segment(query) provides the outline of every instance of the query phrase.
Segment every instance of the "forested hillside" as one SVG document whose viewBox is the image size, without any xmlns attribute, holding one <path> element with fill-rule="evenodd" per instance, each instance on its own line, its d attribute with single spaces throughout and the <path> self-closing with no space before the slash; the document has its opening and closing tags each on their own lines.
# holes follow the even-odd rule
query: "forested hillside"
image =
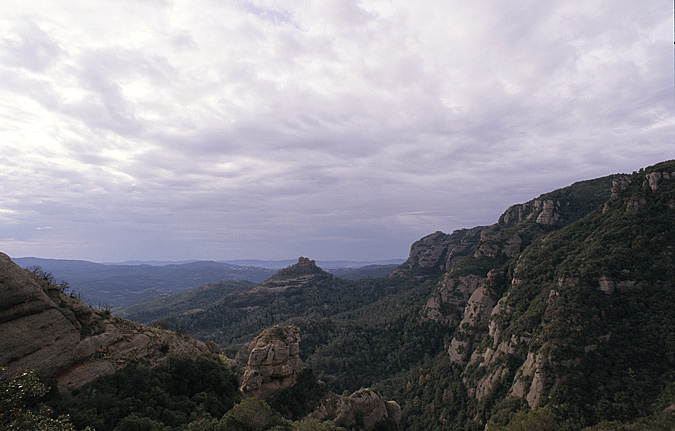
<svg viewBox="0 0 675 431">
<path fill-rule="evenodd" d="M 675 423 L 675 161 L 668 161 L 633 173 L 580 182 L 507 209 L 494 225 L 431 234 L 412 244 L 409 259 L 385 277 L 346 281 L 319 268 L 315 262 L 305 257 L 259 284 L 220 283 L 144 305 L 136 318 L 207 341 L 217 343 L 229 357 L 236 357 L 246 391 L 261 387 L 261 378 L 283 370 L 282 379 L 294 381 L 266 404 L 231 393 L 235 376 L 223 362 L 202 366 L 214 358 L 190 365 L 183 359 L 173 359 L 198 373 L 185 375 L 186 387 L 178 391 L 164 368 L 130 367 L 88 387 L 91 402 L 145 412 L 128 419 L 131 430 L 150 420 L 176 429 L 186 423 L 194 430 L 252 429 L 233 416 L 253 412 L 267 418 L 257 429 L 328 429 L 339 422 L 294 422 L 313 409 L 318 418 L 338 405 L 346 406 L 372 398 L 396 400 L 401 408 L 391 410 L 378 427 L 409 430 L 500 430 L 673 431 Z M 62 413 L 72 409 L 78 428 L 87 425 L 87 402 L 58 397 L 50 402 Z M 157 397 L 124 392 L 132 381 L 161 388 L 161 403 Z M 211 367 L 221 385 L 198 392 L 201 371 Z M 302 369 L 272 362 L 277 356 L 304 364 Z M 109 412 L 96 407 L 102 424 Z M 283 333 L 281 344 L 269 337 Z M 269 328 L 280 323 L 291 329 Z M 313 393 L 311 406 L 303 403 Z"/>
<path fill-rule="evenodd" d="M 409 260 L 385 278 L 350 281 L 331 276 L 303 260 L 250 291 L 228 294 L 213 305 L 172 315 L 164 320 L 171 326 L 184 328 L 199 338 L 214 340 L 233 355 L 261 328 L 288 320 L 299 327 L 303 335 L 302 359 L 336 392 L 372 385 L 402 404 L 404 429 L 473 429 L 514 427 L 524 416 L 513 416 L 519 411 L 537 411 L 557 429 L 579 429 L 601 423 L 614 430 L 607 420 L 629 424 L 639 417 L 655 426 L 665 408 L 674 403 L 675 302 L 673 298 L 675 229 L 674 162 L 670 161 L 633 173 L 580 182 L 507 209 L 495 225 L 457 231 L 451 234 L 437 232 L 413 244 Z"/>
</svg>

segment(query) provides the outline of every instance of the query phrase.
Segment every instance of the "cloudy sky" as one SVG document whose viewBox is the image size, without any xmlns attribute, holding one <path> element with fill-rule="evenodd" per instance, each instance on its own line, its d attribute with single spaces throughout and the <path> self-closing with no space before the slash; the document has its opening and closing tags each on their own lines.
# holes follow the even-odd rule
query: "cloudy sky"
<svg viewBox="0 0 675 431">
<path fill-rule="evenodd" d="M 370 260 L 406 257 L 412 242 L 429 233 L 494 223 L 506 207 L 579 180 L 638 169 L 675 156 L 675 126 L 673 82 L 673 7 L 667 0 L 525 0 L 501 1 L 427 0 L 126 0 L 3 0 L 0 4 L 0 251 L 12 255 L 111 261 L 134 259 L 178 259 L 295 258 Z"/>
</svg>

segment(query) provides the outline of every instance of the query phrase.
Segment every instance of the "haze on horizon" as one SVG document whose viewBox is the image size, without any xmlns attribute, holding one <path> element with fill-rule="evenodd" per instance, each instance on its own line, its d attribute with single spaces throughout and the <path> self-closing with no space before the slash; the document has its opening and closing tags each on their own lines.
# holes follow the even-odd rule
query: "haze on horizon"
<svg viewBox="0 0 675 431">
<path fill-rule="evenodd" d="M 286 259 L 304 256 L 319 260 L 376 260 L 406 257 L 411 243 L 430 232 L 494 223 L 506 207 L 580 180 L 638 169 L 674 157 L 672 10 L 670 3 L 654 0 L 568 0 L 499 2 L 446 0 L 425 2 L 372 0 L 357 1 L 171 0 L 84 2 L 7 0 L 0 6 L 0 250 L 13 257 L 30 256 L 101 261 L 213 259 Z"/>
</svg>

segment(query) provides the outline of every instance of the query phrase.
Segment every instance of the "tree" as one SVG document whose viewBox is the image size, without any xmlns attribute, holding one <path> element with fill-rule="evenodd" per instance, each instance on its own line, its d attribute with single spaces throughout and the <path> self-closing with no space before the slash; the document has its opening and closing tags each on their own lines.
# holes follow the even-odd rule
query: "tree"
<svg viewBox="0 0 675 431">
<path fill-rule="evenodd" d="M 75 429 L 70 421 L 69 417 L 65 415 L 53 418 L 53 412 L 42 402 L 47 391 L 45 386 L 33 371 L 24 371 L 11 378 L 0 377 L 0 429 L 7 429 L 19 431 L 74 431 Z M 4 372 L 4 369 L 0 368 L 0 372 Z M 85 430 L 91 431 L 88 426 Z"/>
</svg>

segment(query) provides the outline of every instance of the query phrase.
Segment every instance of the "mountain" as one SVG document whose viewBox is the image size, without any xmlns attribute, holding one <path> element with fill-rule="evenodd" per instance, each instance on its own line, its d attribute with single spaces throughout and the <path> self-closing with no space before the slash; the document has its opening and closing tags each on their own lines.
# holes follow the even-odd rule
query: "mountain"
<svg viewBox="0 0 675 431">
<path fill-rule="evenodd" d="M 338 426 L 369 431 L 377 429 L 396 429 L 402 411 L 396 402 L 386 400 L 376 391 L 363 389 L 349 396 L 333 394 L 304 367 L 298 355 L 300 348 L 300 329 L 292 326 L 277 326 L 264 330 L 248 348 L 248 359 L 240 385 L 235 374 L 237 365 L 220 355 L 215 343 L 206 343 L 169 331 L 149 327 L 113 316 L 106 310 L 93 310 L 63 291 L 63 285 L 54 284 L 51 275 L 42 271 L 25 271 L 0 252 L 0 367 L 0 429 L 64 431 L 94 427 L 100 431 L 115 431 L 131 429 L 166 430 L 273 429 L 287 431 L 314 429 L 344 430 Z M 311 261 L 302 260 L 295 266 L 287 269 L 268 281 L 268 288 L 279 289 L 282 278 L 290 282 L 311 274 L 324 275 Z M 52 387 L 47 391 L 45 381 Z M 277 409 L 272 410 L 265 400 Z"/>
<path fill-rule="evenodd" d="M 316 261 L 317 265 L 330 272 L 341 269 L 356 269 L 371 265 L 397 265 L 403 262 L 403 259 L 388 259 L 390 260 L 366 261 L 334 260 L 332 261 Z M 246 260 L 233 260 L 223 261 L 226 263 L 243 266 L 253 266 L 271 269 L 281 269 L 296 263 L 292 260 L 266 260 L 248 259 Z"/>
<path fill-rule="evenodd" d="M 303 259 L 250 291 L 227 294 L 212 305 L 171 316 L 168 320 L 200 338 L 216 341 L 228 352 L 239 352 L 261 327 L 284 322 L 295 324 L 302 332 L 305 346 L 301 359 L 336 392 L 374 385 L 385 395 L 401 402 L 403 429 L 516 429 L 518 421 L 540 421 L 564 430 L 596 426 L 600 429 L 644 429 L 660 429 L 675 409 L 675 338 L 674 254 L 675 234 L 675 161 L 669 161 L 629 174 L 620 174 L 576 183 L 507 209 L 494 225 L 463 229 L 450 233 L 436 232 L 412 244 L 409 258 L 386 277 L 352 281 L 336 278 Z"/>
<path fill-rule="evenodd" d="M 249 281 L 220 281 L 218 282 L 208 283 L 197 288 L 189 290 L 185 292 L 161 297 L 154 300 L 133 305 L 122 310 L 116 311 L 115 315 L 134 321 L 142 323 L 150 323 L 154 321 L 160 321 L 172 315 L 193 310 L 197 310 L 210 305 L 216 302 L 226 295 L 232 293 L 250 290 L 257 285 Z"/>
<path fill-rule="evenodd" d="M 578 183 L 508 209 L 495 225 L 446 235 L 437 232 L 412 246 L 410 259 L 393 276 L 442 274 L 419 317 L 446 325 L 452 337 L 445 353 L 419 371 L 398 377 L 410 383 L 422 376 L 426 383 L 402 388 L 403 382 L 388 382 L 392 394 L 421 394 L 415 386 L 425 386 L 424 391 L 442 391 L 443 397 L 422 397 L 440 408 L 404 407 L 404 420 L 408 425 L 436 423 L 432 429 L 442 429 L 459 412 L 447 403 L 448 397 L 463 405 L 464 424 L 491 424 L 488 429 L 509 429 L 509 422 L 523 419 L 514 412 L 531 409 L 530 419 L 543 410 L 559 429 L 577 429 L 603 422 L 607 429 L 622 429 L 618 423 L 609 426 L 608 421 L 628 422 L 644 416 L 655 415 L 647 425 L 629 429 L 672 429 L 675 394 L 675 294 L 675 162 L 668 161 L 634 173 Z M 470 239 L 476 246 L 466 247 Z"/>
<path fill-rule="evenodd" d="M 160 265 L 144 265 L 103 264 L 77 260 L 61 260 L 26 257 L 13 260 L 23 268 L 39 266 L 42 270 L 51 273 L 57 280 L 66 280 L 70 288 L 79 294 L 86 303 L 98 306 L 102 305 L 116 310 L 167 295 L 183 292 L 208 283 L 226 280 L 260 282 L 273 275 L 275 271 L 264 268 L 248 266 L 240 266 L 210 261 L 196 261 L 178 264 Z"/>
<path fill-rule="evenodd" d="M 376 279 L 369 279 L 358 281 L 340 279 L 318 267 L 314 261 L 301 256 L 295 264 L 280 270 L 273 276 L 249 290 L 229 293 L 209 305 L 192 309 L 186 309 L 178 313 L 168 315 L 162 318 L 169 327 L 184 328 L 195 337 L 210 340 L 227 347 L 229 353 L 235 352 L 244 343 L 249 341 L 264 328 L 280 323 L 292 318 L 303 316 L 325 317 L 356 309 L 406 288 L 404 281 L 389 282 Z M 128 317 L 136 316 L 129 312 Z"/>
<path fill-rule="evenodd" d="M 394 264 L 378 265 L 374 264 L 372 265 L 368 265 L 356 268 L 341 268 L 331 269 L 327 270 L 334 275 L 343 279 L 356 280 L 364 278 L 377 278 L 386 276 L 398 267 L 400 265 Z"/>
<path fill-rule="evenodd" d="M 127 366 L 111 376 L 133 371 L 81 392 L 104 408 L 103 414 L 134 412 L 127 429 L 141 429 L 142 416 L 174 428 L 194 419 L 189 429 L 248 429 L 236 418 L 259 418 L 259 429 L 288 429 L 277 416 L 282 411 L 286 418 L 329 419 L 340 425 L 336 412 L 360 420 L 345 425 L 363 429 L 371 411 L 386 412 L 385 421 L 369 422 L 374 428 L 395 429 L 399 417 L 401 430 L 498 430 L 673 431 L 675 418 L 675 163 L 671 160 L 638 171 L 579 182 L 506 209 L 494 225 L 431 234 L 412 244 L 409 258 L 386 277 L 345 280 L 323 270 L 312 260 L 304 257 L 254 286 L 226 287 L 212 296 L 196 291 L 184 301 L 167 304 L 171 309 L 161 325 L 181 329 L 183 341 L 191 343 L 185 332 L 203 340 L 206 347 L 217 344 L 244 368 L 244 391 L 270 396 L 268 404 L 251 395 L 219 417 L 196 417 L 205 407 L 183 405 L 195 418 L 153 404 L 164 396 L 138 395 L 140 384 L 118 405 L 124 382 L 142 381 L 143 373 Z M 73 314 L 61 311 L 62 293 L 47 307 L 34 309 L 32 295 L 12 297 L 2 299 L 0 323 L 47 310 L 61 321 L 69 321 L 74 328 L 44 337 L 39 329 L 52 326 L 46 322 L 17 325 L 5 343 L 10 347 L 3 359 L 9 362 L 72 338 L 73 352 L 89 335 L 89 328 L 80 333 L 73 321 L 86 329 L 86 312 L 79 305 L 66 306 Z M 155 368 L 172 386 L 183 369 L 208 370 L 218 365 L 188 365 L 175 371 Z M 122 341 L 140 343 L 136 325 L 118 318 L 130 330 Z M 82 399 L 80 406 L 58 411 L 93 412 L 95 408 Z M 401 409 L 387 409 L 386 399 L 396 399 Z M 301 426 L 316 429 L 326 426 L 307 421 Z M 369 411 L 353 410 L 360 403 L 374 407 Z M 0 286 L 15 286 L 14 274 Z M 60 288 L 42 285 L 42 295 Z M 32 335 L 20 337 L 19 330 L 30 327 Z M 302 348 L 296 349 L 297 335 L 302 333 Z M 152 331 L 141 340 L 154 340 Z M 70 353 L 57 349 L 55 357 Z M 214 400 L 207 394 L 194 398 Z M 195 307 L 183 307 L 192 300 Z"/>
</svg>

